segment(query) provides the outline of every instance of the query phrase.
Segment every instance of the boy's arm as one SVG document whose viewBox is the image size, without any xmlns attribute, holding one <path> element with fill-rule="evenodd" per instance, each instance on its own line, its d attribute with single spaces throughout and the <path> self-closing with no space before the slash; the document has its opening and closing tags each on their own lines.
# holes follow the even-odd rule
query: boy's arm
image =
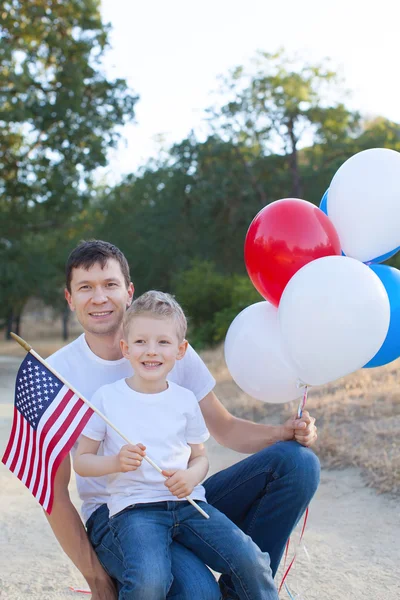
<svg viewBox="0 0 400 600">
<path fill-rule="evenodd" d="M 73 463 L 74 469 L 77 474 L 83 477 L 94 477 L 107 475 L 118 471 L 116 456 L 96 456 L 101 442 L 89 438 L 82 434 L 79 440 L 78 446 Z"/>
<path fill-rule="evenodd" d="M 190 495 L 196 485 L 198 485 L 205 477 L 209 468 L 209 464 L 206 451 L 204 444 L 189 444 L 191 451 L 191 455 L 188 464 L 188 468 L 185 470 L 169 471 L 171 470 L 163 470 L 162 474 L 168 478 L 165 483 L 166 486 L 174 496 L 180 499 Z"/>
<path fill-rule="evenodd" d="M 191 455 L 188 464 L 188 470 L 192 473 L 194 478 L 197 480 L 195 484 L 196 485 L 202 481 L 206 476 L 208 472 L 209 468 L 209 463 L 206 449 L 203 443 L 199 444 L 189 444 L 191 451 Z"/>
<path fill-rule="evenodd" d="M 68 488 L 71 471 L 69 454 L 61 464 L 56 474 L 54 484 L 54 500 L 51 514 L 44 513 L 61 547 L 85 578 L 92 592 L 92 600 L 117 600 L 117 592 L 114 584 L 101 565 L 89 540 L 79 515 L 70 499 Z"/>
<path fill-rule="evenodd" d="M 94 440 L 82 435 L 79 440 L 78 447 L 74 459 L 74 469 L 78 475 L 85 477 L 94 477 L 107 475 L 122 472 L 134 471 L 140 466 L 145 452 L 145 448 L 142 444 L 134 445 L 126 445 L 122 447 L 118 455 L 110 456 L 98 456 L 97 452 L 101 441 Z"/>
</svg>

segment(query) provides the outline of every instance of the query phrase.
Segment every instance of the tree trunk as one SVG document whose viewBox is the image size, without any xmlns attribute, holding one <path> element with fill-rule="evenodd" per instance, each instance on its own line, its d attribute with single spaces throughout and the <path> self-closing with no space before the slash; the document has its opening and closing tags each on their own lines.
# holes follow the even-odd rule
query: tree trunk
<svg viewBox="0 0 400 600">
<path fill-rule="evenodd" d="M 19 315 L 15 316 L 14 323 L 14 331 L 17 335 L 21 335 L 20 334 L 21 314 L 17 314 Z"/>
<path fill-rule="evenodd" d="M 7 317 L 6 326 L 5 336 L 6 340 L 10 340 L 11 338 L 11 333 L 13 329 L 13 325 L 14 315 L 12 310 L 8 313 Z"/>
<path fill-rule="evenodd" d="M 301 198 L 302 193 L 302 189 L 299 172 L 298 165 L 297 144 L 297 140 L 294 131 L 294 124 L 293 119 L 289 121 L 288 129 L 291 145 L 291 153 L 289 156 L 289 165 L 291 174 L 292 182 L 292 196 L 296 198 Z"/>
<path fill-rule="evenodd" d="M 62 319 L 62 337 L 64 341 L 68 340 L 69 333 L 68 329 L 70 316 L 70 312 L 69 307 L 66 306 L 63 312 Z"/>
</svg>

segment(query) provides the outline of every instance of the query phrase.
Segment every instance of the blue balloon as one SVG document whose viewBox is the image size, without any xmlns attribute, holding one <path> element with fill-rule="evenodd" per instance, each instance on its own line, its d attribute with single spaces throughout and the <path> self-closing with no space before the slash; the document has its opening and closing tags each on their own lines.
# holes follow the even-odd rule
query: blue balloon
<svg viewBox="0 0 400 600">
<path fill-rule="evenodd" d="M 377 353 L 363 368 L 371 368 L 381 366 L 391 362 L 400 356 L 400 271 L 392 267 L 385 265 L 370 265 L 370 267 L 380 279 L 384 286 L 388 295 L 390 304 L 390 321 L 388 333 L 383 344 Z"/>
<path fill-rule="evenodd" d="M 329 187 L 325 192 L 321 200 L 319 207 L 327 216 L 328 214 L 327 207 L 328 195 Z"/>
<path fill-rule="evenodd" d="M 393 250 L 370 261 L 368 261 L 368 265 L 370 263 L 379 263 L 384 262 L 390 258 L 394 255 L 400 250 L 400 246 Z"/>
<path fill-rule="evenodd" d="M 385 254 L 368 261 L 368 264 L 371 264 L 384 262 L 390 258 L 394 255 L 400 250 L 400 246 Z M 328 197 L 329 187 L 325 192 L 321 200 L 319 207 L 328 217 Z M 345 256 L 344 252 L 342 252 L 342 255 Z"/>
</svg>

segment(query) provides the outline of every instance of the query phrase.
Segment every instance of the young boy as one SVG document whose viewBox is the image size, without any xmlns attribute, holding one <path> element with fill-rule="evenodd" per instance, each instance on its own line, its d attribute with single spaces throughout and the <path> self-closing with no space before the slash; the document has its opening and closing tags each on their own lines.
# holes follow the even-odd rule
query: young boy
<svg viewBox="0 0 400 600">
<path fill-rule="evenodd" d="M 119 600 L 164 600 L 172 583 L 170 545 L 173 538 L 195 553 L 214 570 L 231 576 L 238 598 L 249 600 L 277 600 L 278 596 L 270 568 L 269 554 L 265 553 L 224 515 L 206 503 L 204 487 L 200 485 L 208 470 L 208 463 L 203 443 L 209 435 L 194 393 L 167 380 L 167 375 L 186 352 L 186 319 L 180 305 L 168 294 L 152 291 L 143 295 L 135 301 L 125 315 L 121 348 L 124 356 L 130 361 L 134 374 L 130 377 L 102 387 L 94 394 L 93 403 L 128 439 L 145 442 L 134 445 L 124 444 L 122 438 L 97 415 L 93 415 L 80 440 L 74 461 L 74 468 L 79 475 L 92 477 L 108 475 L 110 527 L 124 557 L 124 574 Z M 211 518 L 207 520 L 184 498 L 190 495 Z M 148 448 L 151 459 L 163 469 L 163 476 L 143 459 Z M 104 442 L 103 455 L 97 455 L 101 441 Z"/>
</svg>

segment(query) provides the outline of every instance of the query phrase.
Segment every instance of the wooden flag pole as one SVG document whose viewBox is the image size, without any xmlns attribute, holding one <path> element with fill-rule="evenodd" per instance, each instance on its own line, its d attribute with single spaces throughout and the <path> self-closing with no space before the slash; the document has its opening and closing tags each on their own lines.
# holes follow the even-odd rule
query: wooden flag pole
<svg viewBox="0 0 400 600">
<path fill-rule="evenodd" d="M 96 407 L 83 396 L 69 383 L 51 366 L 38 354 L 33 349 L 27 342 L 17 335 L 12 332 L 11 333 L 12 338 L 28 352 L 31 354 L 49 370 L 68 387 L 112 428 L 130 445 L 135 445 L 116 427 L 109 421 L 107 417 L 100 412 Z M 193 500 L 189 496 L 184 498 L 197 509 L 202 515 L 204 517 L 208 519 L 209 515 Z M 142 457 L 154 468 L 162 475 L 162 470 L 147 456 Z M 166 480 L 169 478 L 164 476 Z"/>
</svg>

